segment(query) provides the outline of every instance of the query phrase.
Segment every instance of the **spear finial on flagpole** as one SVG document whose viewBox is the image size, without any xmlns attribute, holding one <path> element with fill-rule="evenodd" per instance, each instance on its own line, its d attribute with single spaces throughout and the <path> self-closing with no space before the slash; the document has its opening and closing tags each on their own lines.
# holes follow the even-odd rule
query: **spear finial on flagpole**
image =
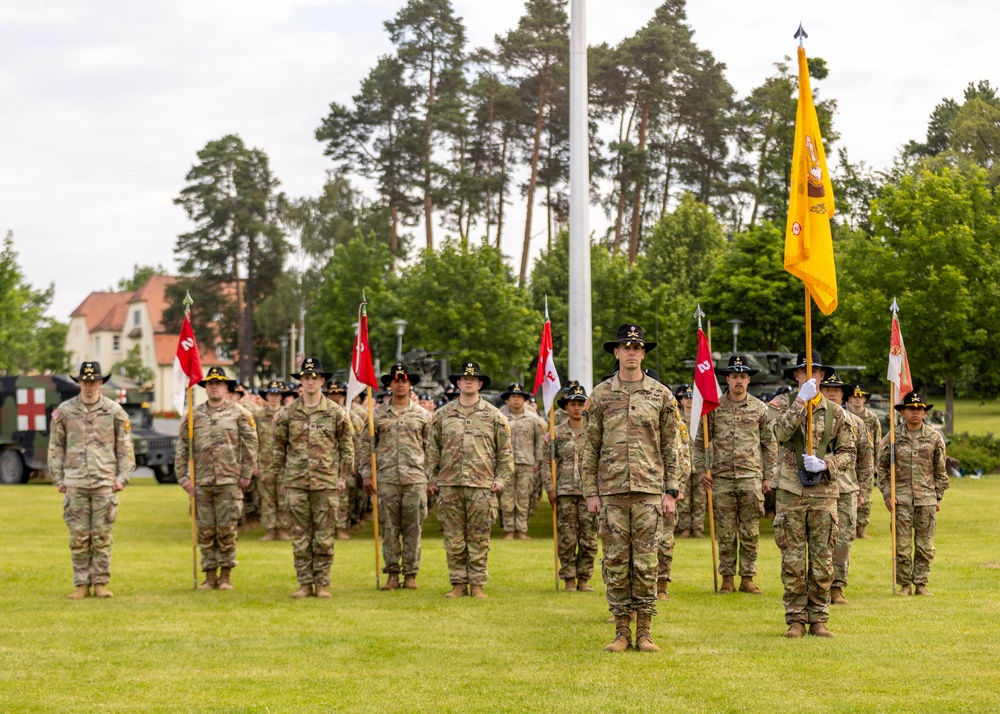
<svg viewBox="0 0 1000 714">
<path fill-rule="evenodd" d="M 803 47 L 803 40 L 809 36 L 805 31 L 801 22 L 800 23 L 798 29 L 794 36 L 794 38 L 799 40 L 799 48 Z"/>
<path fill-rule="evenodd" d="M 544 299 L 545 313 L 545 320 L 549 322 L 549 316 L 548 305 L 547 296 L 546 294 Z"/>
<path fill-rule="evenodd" d="M 899 305 L 894 295 L 894 297 L 890 309 L 894 317 L 895 317 L 899 310 Z"/>
<path fill-rule="evenodd" d="M 186 291 L 184 299 L 182 303 L 185 307 L 185 311 L 186 315 L 190 315 L 191 306 L 194 302 L 190 295 L 190 291 Z"/>
<path fill-rule="evenodd" d="M 699 302 L 697 308 L 693 316 L 697 319 L 698 324 L 698 328 L 701 329 L 702 327 L 702 320 L 706 315 L 703 311 Z"/>
</svg>

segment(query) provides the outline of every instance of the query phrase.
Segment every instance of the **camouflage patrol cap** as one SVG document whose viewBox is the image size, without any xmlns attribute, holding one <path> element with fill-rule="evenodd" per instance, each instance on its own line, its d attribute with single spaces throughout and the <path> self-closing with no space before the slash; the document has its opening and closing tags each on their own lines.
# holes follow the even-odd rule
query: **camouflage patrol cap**
<svg viewBox="0 0 1000 714">
<path fill-rule="evenodd" d="M 913 391 L 905 395 L 899 404 L 894 405 L 894 410 L 901 412 L 907 408 L 918 408 L 926 410 L 932 409 L 934 405 L 926 403 L 923 397 L 920 393 Z"/>
<path fill-rule="evenodd" d="M 301 380 L 303 376 L 312 377 L 320 377 L 326 380 L 333 376 L 331 372 L 324 371 L 321 362 L 318 358 L 308 357 L 303 360 L 299 373 L 292 373 L 291 376 L 295 379 Z"/>
<path fill-rule="evenodd" d="M 384 388 L 389 385 L 389 383 L 397 379 L 405 380 L 409 382 L 412 387 L 419 383 L 420 379 L 419 374 L 411 374 L 405 364 L 397 363 L 391 367 L 388 374 L 381 376 L 380 380 Z"/>
<path fill-rule="evenodd" d="M 83 361 L 81 365 L 78 376 L 70 376 L 76 383 L 86 382 L 107 381 L 111 378 L 111 374 L 105 375 L 101 375 L 101 368 L 99 362 L 95 361 Z"/>
<path fill-rule="evenodd" d="M 480 383 L 480 389 L 487 389 L 491 382 L 491 378 L 483 373 L 478 363 L 469 361 L 463 363 L 460 372 L 456 374 L 449 375 L 449 379 L 457 388 L 457 382 L 463 377 L 475 377 L 479 379 Z"/>
<path fill-rule="evenodd" d="M 516 382 L 510 384 L 506 390 L 500 394 L 502 400 L 507 401 L 510 396 L 515 396 L 515 395 L 524 397 L 525 399 L 529 399 L 532 395 L 525 390 L 521 384 Z"/>
<path fill-rule="evenodd" d="M 580 385 L 577 383 L 569 387 L 564 397 L 560 398 L 557 403 L 560 408 L 565 409 L 568 402 L 575 401 L 586 402 L 587 398 L 586 390 Z"/>
<path fill-rule="evenodd" d="M 230 389 L 234 388 L 238 381 L 229 379 L 222 368 L 217 366 L 211 366 L 201 382 L 197 383 L 204 388 L 208 382 L 226 382 Z"/>
<path fill-rule="evenodd" d="M 615 349 L 624 344 L 637 344 L 644 348 L 645 352 L 650 352 L 657 346 L 658 342 L 647 342 L 641 327 L 635 324 L 625 324 L 618 328 L 615 341 L 606 341 L 603 346 L 606 352 L 613 355 Z"/>
</svg>

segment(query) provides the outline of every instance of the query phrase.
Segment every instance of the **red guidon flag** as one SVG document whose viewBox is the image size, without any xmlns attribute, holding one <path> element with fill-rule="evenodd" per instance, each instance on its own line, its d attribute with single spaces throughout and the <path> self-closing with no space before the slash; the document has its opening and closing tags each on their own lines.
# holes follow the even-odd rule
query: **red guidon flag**
<svg viewBox="0 0 1000 714">
<path fill-rule="evenodd" d="M 369 345 L 366 303 L 362 303 L 359 309 L 360 314 L 352 354 L 346 405 L 349 410 L 355 397 L 361 393 L 367 386 L 377 390 L 378 386 Z"/>
<path fill-rule="evenodd" d="M 896 386 L 895 403 L 900 403 L 905 395 L 914 390 L 906 351 L 897 318 L 894 313 L 892 320 L 890 348 L 888 364 L 887 379 Z"/>
<path fill-rule="evenodd" d="M 186 414 L 186 393 L 188 388 L 203 380 L 203 374 L 199 351 L 188 314 L 186 315 L 180 331 L 178 345 L 173 365 L 172 386 L 173 396 L 173 404 L 178 413 L 182 415 Z"/>
<path fill-rule="evenodd" d="M 546 314 L 546 320 L 544 324 L 541 338 L 534 389 L 533 394 L 537 393 L 540 387 L 542 390 L 545 413 L 549 413 L 561 388 L 561 384 L 554 363 L 551 330 L 551 324 Z"/>
<path fill-rule="evenodd" d="M 698 345 L 694 376 L 691 422 L 689 430 L 693 442 L 697 436 L 702 417 L 718 407 L 721 396 L 721 390 L 715 376 L 714 362 L 711 355 L 708 342 L 703 330 L 698 328 Z"/>
</svg>

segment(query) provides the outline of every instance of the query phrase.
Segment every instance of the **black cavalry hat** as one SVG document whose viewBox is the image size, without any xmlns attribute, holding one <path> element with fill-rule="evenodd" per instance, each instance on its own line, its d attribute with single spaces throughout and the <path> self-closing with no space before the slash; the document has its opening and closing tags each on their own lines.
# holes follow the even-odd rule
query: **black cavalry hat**
<svg viewBox="0 0 1000 714">
<path fill-rule="evenodd" d="M 394 380 L 399 379 L 407 380 L 411 387 L 419 383 L 420 379 L 419 374 L 411 374 L 405 364 L 397 363 L 391 367 L 388 374 L 381 376 L 380 381 L 385 388 Z"/>
<path fill-rule="evenodd" d="M 921 408 L 927 410 L 932 409 L 934 405 L 926 403 L 923 397 L 920 393 L 913 391 L 905 395 L 900 403 L 894 406 L 895 410 L 902 412 L 907 407 Z"/>
<path fill-rule="evenodd" d="M 198 383 L 198 385 L 204 388 L 208 382 L 215 382 L 219 381 L 226 382 L 230 390 L 237 385 L 237 381 L 228 378 L 222 368 L 217 366 L 212 366 L 205 374 L 203 380 Z"/>
<path fill-rule="evenodd" d="M 586 402 L 587 398 L 586 390 L 578 383 L 574 383 L 565 390 L 564 391 L 565 395 L 556 401 L 560 408 L 565 409 L 569 401 L 577 401 Z"/>
<path fill-rule="evenodd" d="M 731 374 L 738 373 L 747 374 L 751 376 L 756 374 L 760 371 L 753 368 L 745 356 L 741 354 L 734 354 L 730 356 L 727 367 L 715 369 L 717 374 Z"/>
<path fill-rule="evenodd" d="M 845 399 L 851 394 L 854 388 L 853 385 L 845 383 L 835 370 L 827 373 L 827 374 L 824 380 L 820 382 L 820 387 L 836 388 L 840 388 Z"/>
<path fill-rule="evenodd" d="M 457 388 L 457 383 L 460 378 L 468 376 L 479 378 L 481 384 L 480 389 L 487 389 L 491 382 L 491 378 L 483 373 L 478 363 L 469 361 L 463 363 L 459 373 L 455 374 L 449 375 L 449 379 Z"/>
<path fill-rule="evenodd" d="M 95 361 L 85 361 L 80 364 L 79 376 L 70 376 L 76 383 L 87 382 L 92 382 L 100 380 L 105 382 L 109 380 L 111 375 L 102 375 L 99 362 Z"/>
<path fill-rule="evenodd" d="M 615 341 L 606 341 L 603 346 L 606 352 L 610 354 L 614 354 L 614 350 L 622 343 L 636 343 L 643 347 L 646 353 L 651 351 L 657 346 L 657 342 L 646 342 L 642 328 L 635 324 L 625 324 L 618 328 Z"/>
<path fill-rule="evenodd" d="M 301 380 L 303 376 L 316 377 L 321 377 L 325 380 L 332 377 L 332 373 L 323 370 L 322 364 L 319 359 L 312 357 L 308 357 L 303 360 L 300 372 L 290 374 L 294 379 Z"/>
<path fill-rule="evenodd" d="M 864 385 L 860 384 L 853 384 L 851 393 L 846 396 L 851 397 L 863 397 L 866 401 L 871 397 L 870 393 L 866 391 Z"/>
<path fill-rule="evenodd" d="M 511 383 L 508 387 L 500 396 L 502 400 L 507 401 L 510 396 L 518 395 L 524 397 L 527 401 L 532 395 L 526 391 L 520 383 Z"/>
<path fill-rule="evenodd" d="M 806 352 L 803 350 L 798 353 L 795 364 L 787 368 L 783 372 L 783 376 L 787 379 L 794 379 L 793 372 L 801 368 L 806 368 Z M 814 371 L 821 370 L 825 372 L 830 370 L 830 367 L 823 365 L 819 351 L 812 350 L 812 366 Z"/>
<path fill-rule="evenodd" d="M 654 380 L 662 384 L 663 383 L 657 370 L 653 368 L 648 368 L 643 370 L 644 374 Z"/>
<path fill-rule="evenodd" d="M 693 392 L 690 384 L 685 383 L 677 386 L 679 387 L 674 391 L 674 395 L 677 400 L 684 398 L 693 398 Z"/>
<path fill-rule="evenodd" d="M 445 388 L 443 394 L 446 401 L 451 401 L 459 396 L 460 392 L 455 384 L 448 384 Z"/>
<path fill-rule="evenodd" d="M 261 394 L 282 394 L 285 390 L 282 382 L 276 380 L 272 380 L 261 390 Z"/>
<path fill-rule="evenodd" d="M 229 385 L 229 393 L 239 393 L 244 396 L 247 394 L 248 390 L 240 381 L 235 381 Z"/>
<path fill-rule="evenodd" d="M 332 378 L 328 383 L 325 390 L 326 394 L 345 394 L 346 396 L 347 389 L 345 385 L 335 378 Z"/>
</svg>

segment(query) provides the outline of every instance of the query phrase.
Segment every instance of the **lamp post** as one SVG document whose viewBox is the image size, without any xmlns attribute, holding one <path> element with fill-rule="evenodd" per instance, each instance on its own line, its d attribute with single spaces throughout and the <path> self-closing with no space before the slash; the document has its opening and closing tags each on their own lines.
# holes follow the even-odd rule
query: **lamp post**
<svg viewBox="0 0 1000 714">
<path fill-rule="evenodd" d="M 733 339 L 733 352 L 736 353 L 737 351 L 737 340 L 739 332 L 739 327 L 744 321 L 737 319 L 731 319 L 727 321 L 732 325 Z"/>
<path fill-rule="evenodd" d="M 288 337 L 284 335 L 280 336 L 281 351 L 281 377 L 282 381 L 287 381 L 287 357 Z"/>
<path fill-rule="evenodd" d="M 393 323 L 396 327 L 397 343 L 396 359 L 398 363 L 402 363 L 402 342 L 406 327 L 409 323 L 405 320 L 400 318 L 393 321 Z"/>
</svg>

